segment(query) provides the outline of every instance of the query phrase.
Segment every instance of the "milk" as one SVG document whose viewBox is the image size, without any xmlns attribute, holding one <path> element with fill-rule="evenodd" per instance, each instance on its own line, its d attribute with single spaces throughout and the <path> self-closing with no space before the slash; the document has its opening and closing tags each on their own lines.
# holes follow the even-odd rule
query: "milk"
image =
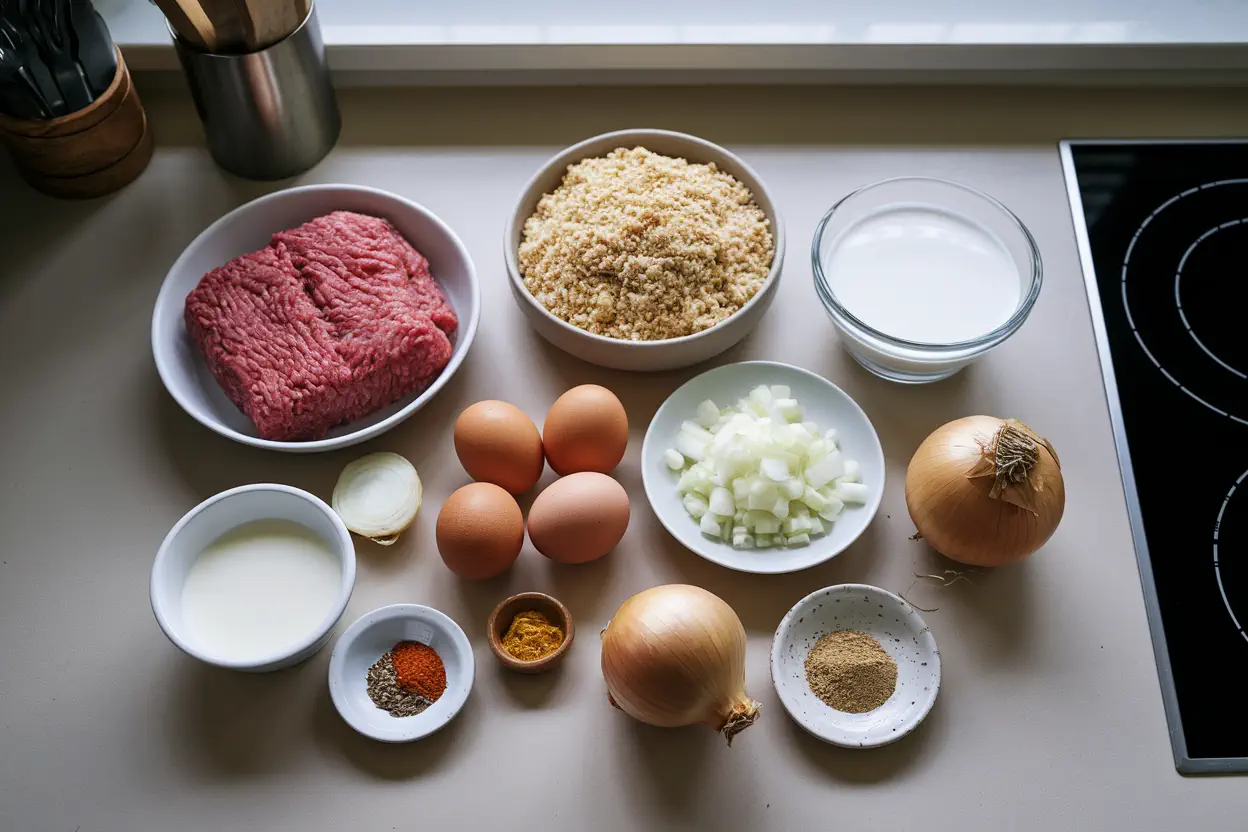
<svg viewBox="0 0 1248 832">
<path fill-rule="evenodd" d="M 1004 246 L 990 231 L 957 215 L 926 206 L 891 206 L 875 212 L 846 229 L 835 243 L 824 268 L 830 288 L 844 308 L 867 325 L 893 338 L 930 344 L 949 344 L 974 339 L 995 330 L 1012 316 L 1020 303 L 1021 283 L 1016 263 Z"/>
<path fill-rule="evenodd" d="M 284 520 L 264 520 L 243 524 L 209 544 L 191 565 L 182 592 L 182 614 L 188 633 L 199 648 L 226 659 L 240 661 L 257 660 L 290 651 L 313 635 L 335 608 L 340 596 L 342 576 L 338 557 L 320 537 L 299 524 Z"/>
</svg>

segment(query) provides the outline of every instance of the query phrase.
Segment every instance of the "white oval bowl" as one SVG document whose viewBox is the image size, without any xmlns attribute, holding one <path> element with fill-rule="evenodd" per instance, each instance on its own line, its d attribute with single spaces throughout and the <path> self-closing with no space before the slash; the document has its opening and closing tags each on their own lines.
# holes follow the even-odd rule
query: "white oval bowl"
<svg viewBox="0 0 1248 832">
<path fill-rule="evenodd" d="M 656 412 L 645 435 L 642 451 L 642 475 L 646 495 L 661 523 L 681 544 L 705 559 L 737 571 L 766 574 L 794 572 L 821 564 L 842 552 L 857 539 L 872 521 L 882 500 L 885 478 L 884 454 L 874 427 L 863 410 L 844 392 L 829 381 L 806 370 L 777 362 L 751 361 L 720 366 L 699 375 L 677 389 Z M 678 475 L 665 465 L 664 451 L 673 447 L 682 421 L 693 418 L 698 403 L 709 398 L 722 408 L 747 395 L 756 385 L 786 384 L 803 407 L 805 418 L 817 422 L 822 431 L 834 426 L 839 432 L 838 444 L 846 458 L 860 462 L 863 482 L 869 489 L 868 502 L 862 506 L 847 506 L 828 532 L 804 547 L 737 550 L 730 543 L 705 537 L 696 521 L 685 511 L 677 487 Z"/>
<path fill-rule="evenodd" d="M 935 640 L 918 611 L 905 600 L 885 590 L 864 584 L 844 584 L 817 590 L 799 601 L 783 618 L 774 636 L 771 654 L 771 676 L 782 705 L 799 726 L 822 741 L 849 748 L 869 748 L 889 744 L 912 732 L 933 708 L 941 680 L 940 656 Z M 826 705 L 813 694 L 806 679 L 804 660 L 821 636 L 840 630 L 857 630 L 873 636 L 898 666 L 897 686 L 891 697 L 877 709 L 859 714 L 840 712 Z"/>
<path fill-rule="evenodd" d="M 426 606 L 413 604 L 396 604 L 373 610 L 355 621 L 346 629 L 334 647 L 328 675 L 331 698 L 343 719 L 360 734 L 382 742 L 397 743 L 414 741 L 434 733 L 453 719 L 466 703 L 475 679 L 475 662 L 472 646 L 462 628 L 444 613 Z M 406 640 L 422 643 L 433 648 L 442 660 L 446 671 L 447 688 L 439 699 L 418 715 L 398 718 L 377 707 L 368 696 L 366 679 L 369 668 L 398 642 Z"/>
<path fill-rule="evenodd" d="M 182 517 L 166 536 L 154 560 L 149 589 L 151 604 L 159 626 L 172 643 L 192 657 L 214 666 L 249 672 L 267 672 L 294 665 L 314 655 L 327 643 L 352 594 L 356 570 L 355 550 L 349 532 L 336 513 L 323 501 L 306 491 L 282 484 L 251 484 L 227 490 L 205 500 Z M 342 579 L 339 597 L 333 609 L 307 638 L 289 650 L 252 661 L 240 661 L 214 654 L 200 647 L 187 629 L 181 615 L 181 598 L 187 575 L 195 560 L 209 544 L 240 525 L 259 520 L 286 520 L 299 524 L 321 538 L 339 559 Z"/>
<path fill-rule="evenodd" d="M 745 162 L 721 146 L 691 135 L 656 129 L 629 129 L 598 135 L 573 145 L 546 162 L 528 182 L 520 195 L 504 234 L 504 254 L 511 288 L 519 306 L 537 333 L 558 348 L 588 362 L 613 369 L 639 371 L 660 371 L 697 364 L 725 351 L 750 334 L 770 306 L 781 274 L 785 249 L 785 236 L 782 220 L 767 186 Z M 524 286 L 517 255 L 525 222 L 532 216 L 540 199 L 560 185 L 568 166 L 589 158 L 603 156 L 619 147 L 643 146 L 654 152 L 698 163 L 714 163 L 746 186 L 771 223 L 775 254 L 766 280 L 755 296 L 731 317 L 703 331 L 678 338 L 656 341 L 629 341 L 593 334 L 567 323 L 546 309 Z"/>
<path fill-rule="evenodd" d="M 220 435 L 251 446 L 289 452 L 318 452 L 354 445 L 384 433 L 414 414 L 442 389 L 462 363 L 478 329 L 481 302 L 477 277 L 470 255 L 455 233 L 428 209 L 392 193 L 362 186 L 342 185 L 309 185 L 278 191 L 245 204 L 220 217 L 192 242 L 169 270 L 156 301 L 152 325 L 152 348 L 158 372 L 168 392 L 191 417 Z M 361 419 L 333 428 L 324 439 L 290 442 L 262 439 L 249 419 L 224 394 L 186 330 L 183 317 L 186 298 L 206 273 L 236 257 L 265 247 L 276 232 L 297 226 L 339 209 L 385 218 L 429 261 L 432 274 L 459 319 L 451 360 L 430 386 Z"/>
</svg>

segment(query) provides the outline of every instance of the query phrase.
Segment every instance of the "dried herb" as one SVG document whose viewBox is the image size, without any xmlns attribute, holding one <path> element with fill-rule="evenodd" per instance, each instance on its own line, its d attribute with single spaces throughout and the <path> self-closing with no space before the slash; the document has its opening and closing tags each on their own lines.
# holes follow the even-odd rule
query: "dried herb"
<svg viewBox="0 0 1248 832">
<path fill-rule="evenodd" d="M 395 717 L 406 717 L 418 715 L 432 704 L 431 700 L 419 694 L 408 691 L 399 684 L 392 651 L 387 651 L 367 672 L 367 689 L 369 697 L 377 707 L 388 712 Z"/>
</svg>

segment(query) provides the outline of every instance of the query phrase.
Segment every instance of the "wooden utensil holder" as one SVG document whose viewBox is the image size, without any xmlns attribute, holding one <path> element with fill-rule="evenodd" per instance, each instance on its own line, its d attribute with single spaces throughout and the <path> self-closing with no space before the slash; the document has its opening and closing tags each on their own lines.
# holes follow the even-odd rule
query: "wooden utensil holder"
<svg viewBox="0 0 1248 832">
<path fill-rule="evenodd" d="M 29 120 L 0 115 L 0 141 L 7 147 L 24 179 L 39 191 L 55 197 L 68 198 L 92 198 L 114 192 L 137 178 L 150 162 L 153 148 L 146 115 L 119 48 L 117 49 L 118 71 L 108 89 L 86 108 L 52 120 Z"/>
</svg>

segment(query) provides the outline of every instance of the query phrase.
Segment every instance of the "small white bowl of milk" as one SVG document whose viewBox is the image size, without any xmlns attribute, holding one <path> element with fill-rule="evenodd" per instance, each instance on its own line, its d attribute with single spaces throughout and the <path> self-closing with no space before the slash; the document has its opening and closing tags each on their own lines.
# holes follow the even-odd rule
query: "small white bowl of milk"
<svg viewBox="0 0 1248 832">
<path fill-rule="evenodd" d="M 946 378 L 1010 337 L 1023 324 L 1038 297 L 1042 282 L 1041 258 L 1036 243 L 1023 223 L 1004 204 L 968 186 L 935 178 L 905 177 L 882 181 L 857 190 L 837 203 L 818 225 L 811 249 L 816 289 L 846 348 L 861 365 L 883 378 L 906 383 L 922 383 Z"/>
<path fill-rule="evenodd" d="M 266 672 L 294 665 L 312 656 L 326 644 L 352 593 L 356 568 L 354 548 L 348 530 L 328 504 L 306 491 L 280 484 L 254 484 L 231 489 L 211 497 L 187 513 L 167 535 L 156 556 L 149 590 L 155 618 L 168 638 L 187 654 L 215 666 L 250 672 Z"/>
</svg>

